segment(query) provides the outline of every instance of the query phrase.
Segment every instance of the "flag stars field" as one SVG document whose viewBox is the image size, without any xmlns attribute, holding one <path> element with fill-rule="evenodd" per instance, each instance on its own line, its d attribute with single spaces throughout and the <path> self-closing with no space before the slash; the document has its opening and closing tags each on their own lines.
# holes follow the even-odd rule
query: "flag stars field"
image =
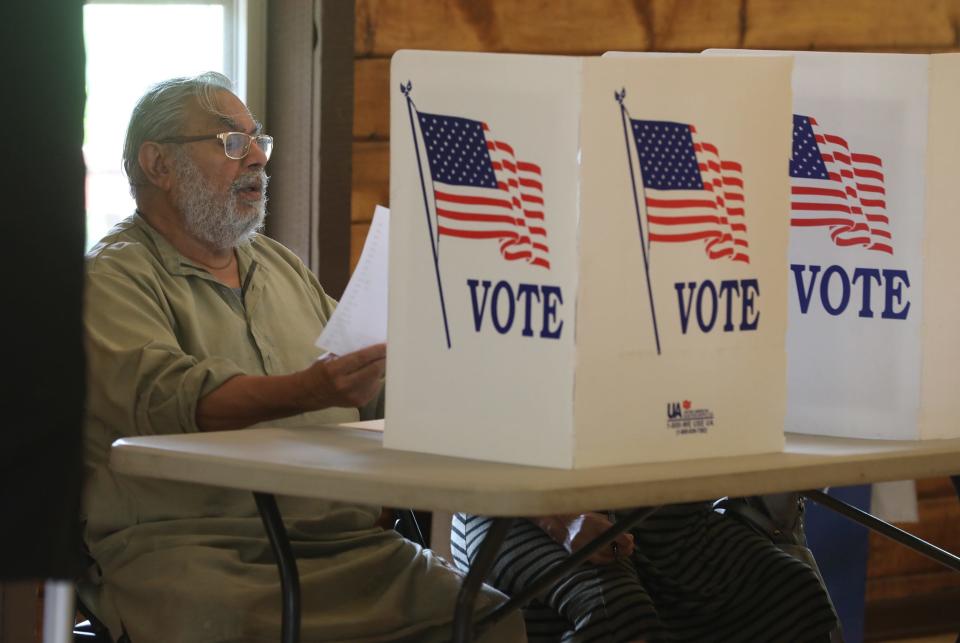
<svg viewBox="0 0 960 643">
<path fill-rule="evenodd" d="M 739 163 L 723 160 L 714 145 L 697 140 L 695 127 L 679 122 L 637 120 L 630 118 L 637 153 L 641 184 L 644 190 L 648 243 L 669 243 L 700 242 L 710 259 L 723 258 L 748 263 L 742 170 Z"/>
</svg>

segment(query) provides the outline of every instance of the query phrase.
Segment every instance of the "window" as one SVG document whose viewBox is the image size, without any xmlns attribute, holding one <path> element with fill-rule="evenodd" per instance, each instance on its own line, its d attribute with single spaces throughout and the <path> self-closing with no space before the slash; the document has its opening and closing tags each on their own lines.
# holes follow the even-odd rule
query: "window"
<svg viewBox="0 0 960 643">
<path fill-rule="evenodd" d="M 120 163 L 128 119 L 137 100 L 152 84 L 171 77 L 193 75 L 210 70 L 222 72 L 234 80 L 238 95 L 262 118 L 247 96 L 262 96 L 262 72 L 251 77 L 249 70 L 262 69 L 262 38 L 256 38 L 264 26 L 265 0 L 182 1 L 178 2 L 89 0 L 84 7 L 87 97 L 83 151 L 86 167 L 87 249 L 91 248 L 114 224 L 131 214 L 135 207 Z M 249 52 L 248 40 L 257 42 L 258 52 Z"/>
</svg>

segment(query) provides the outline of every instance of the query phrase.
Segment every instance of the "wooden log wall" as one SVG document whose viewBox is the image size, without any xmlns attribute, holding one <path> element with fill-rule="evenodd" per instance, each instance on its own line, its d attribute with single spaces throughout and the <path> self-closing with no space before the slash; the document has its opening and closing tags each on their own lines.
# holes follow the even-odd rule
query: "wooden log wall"
<svg viewBox="0 0 960 643">
<path fill-rule="evenodd" d="M 351 271 L 356 264 L 376 204 L 389 205 L 389 59 L 398 48 L 575 55 L 598 55 L 608 50 L 648 50 L 694 52 L 713 47 L 734 48 L 858 51 L 941 52 L 958 50 L 959 0 L 624 0 L 356 0 L 351 262 Z M 893 627 L 904 627 L 909 635 L 946 627 L 925 616 L 915 618 L 925 622 L 904 623 L 896 608 L 920 602 L 933 605 L 960 604 L 960 576 L 881 537 L 872 535 L 868 579 L 868 636 L 887 636 Z M 960 504 L 947 478 L 919 481 L 920 523 L 903 527 L 953 552 L 960 551 Z M 943 617 L 960 627 L 960 615 L 954 610 Z"/>
</svg>

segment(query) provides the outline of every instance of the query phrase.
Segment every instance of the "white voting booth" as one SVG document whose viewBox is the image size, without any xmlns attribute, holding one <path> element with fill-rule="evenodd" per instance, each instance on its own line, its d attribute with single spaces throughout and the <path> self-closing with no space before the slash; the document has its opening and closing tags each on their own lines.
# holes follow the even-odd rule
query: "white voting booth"
<svg viewBox="0 0 960 643">
<path fill-rule="evenodd" d="M 790 153 L 790 58 L 696 57 L 631 60 L 403 51 L 393 57 L 391 75 L 390 269 L 385 447 L 515 463 L 570 468 L 777 451 L 784 445 L 786 296 L 784 268 L 787 262 L 789 181 L 782 168 Z"/>
<path fill-rule="evenodd" d="M 793 59 L 793 144 L 789 172 L 791 181 L 789 274 L 788 375 L 787 431 L 862 438 L 919 439 L 960 437 L 960 329 L 959 262 L 955 248 L 960 229 L 956 196 L 960 142 L 960 54 L 920 55 L 791 52 Z M 718 50 L 707 53 L 726 56 L 733 52 Z M 755 55 L 771 52 L 740 52 Z"/>
</svg>

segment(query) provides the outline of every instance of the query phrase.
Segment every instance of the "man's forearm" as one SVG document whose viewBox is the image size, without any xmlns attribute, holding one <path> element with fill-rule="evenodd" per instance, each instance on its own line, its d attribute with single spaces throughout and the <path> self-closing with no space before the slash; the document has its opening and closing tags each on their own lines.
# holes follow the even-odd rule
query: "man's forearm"
<svg viewBox="0 0 960 643">
<path fill-rule="evenodd" d="M 340 357 L 315 361 L 305 369 L 288 375 L 255 376 L 238 374 L 199 400 L 196 411 L 196 421 L 199 428 L 204 431 L 240 429 L 260 422 L 288 417 L 329 407 L 359 407 L 369 402 L 380 390 L 385 364 L 385 344 L 377 344 Z"/>
<path fill-rule="evenodd" d="M 244 428 L 260 422 L 287 417 L 314 410 L 316 403 L 303 374 L 298 372 L 289 375 L 265 376 L 237 375 L 199 400 L 196 411 L 197 426 L 203 431 L 231 430 Z"/>
</svg>

